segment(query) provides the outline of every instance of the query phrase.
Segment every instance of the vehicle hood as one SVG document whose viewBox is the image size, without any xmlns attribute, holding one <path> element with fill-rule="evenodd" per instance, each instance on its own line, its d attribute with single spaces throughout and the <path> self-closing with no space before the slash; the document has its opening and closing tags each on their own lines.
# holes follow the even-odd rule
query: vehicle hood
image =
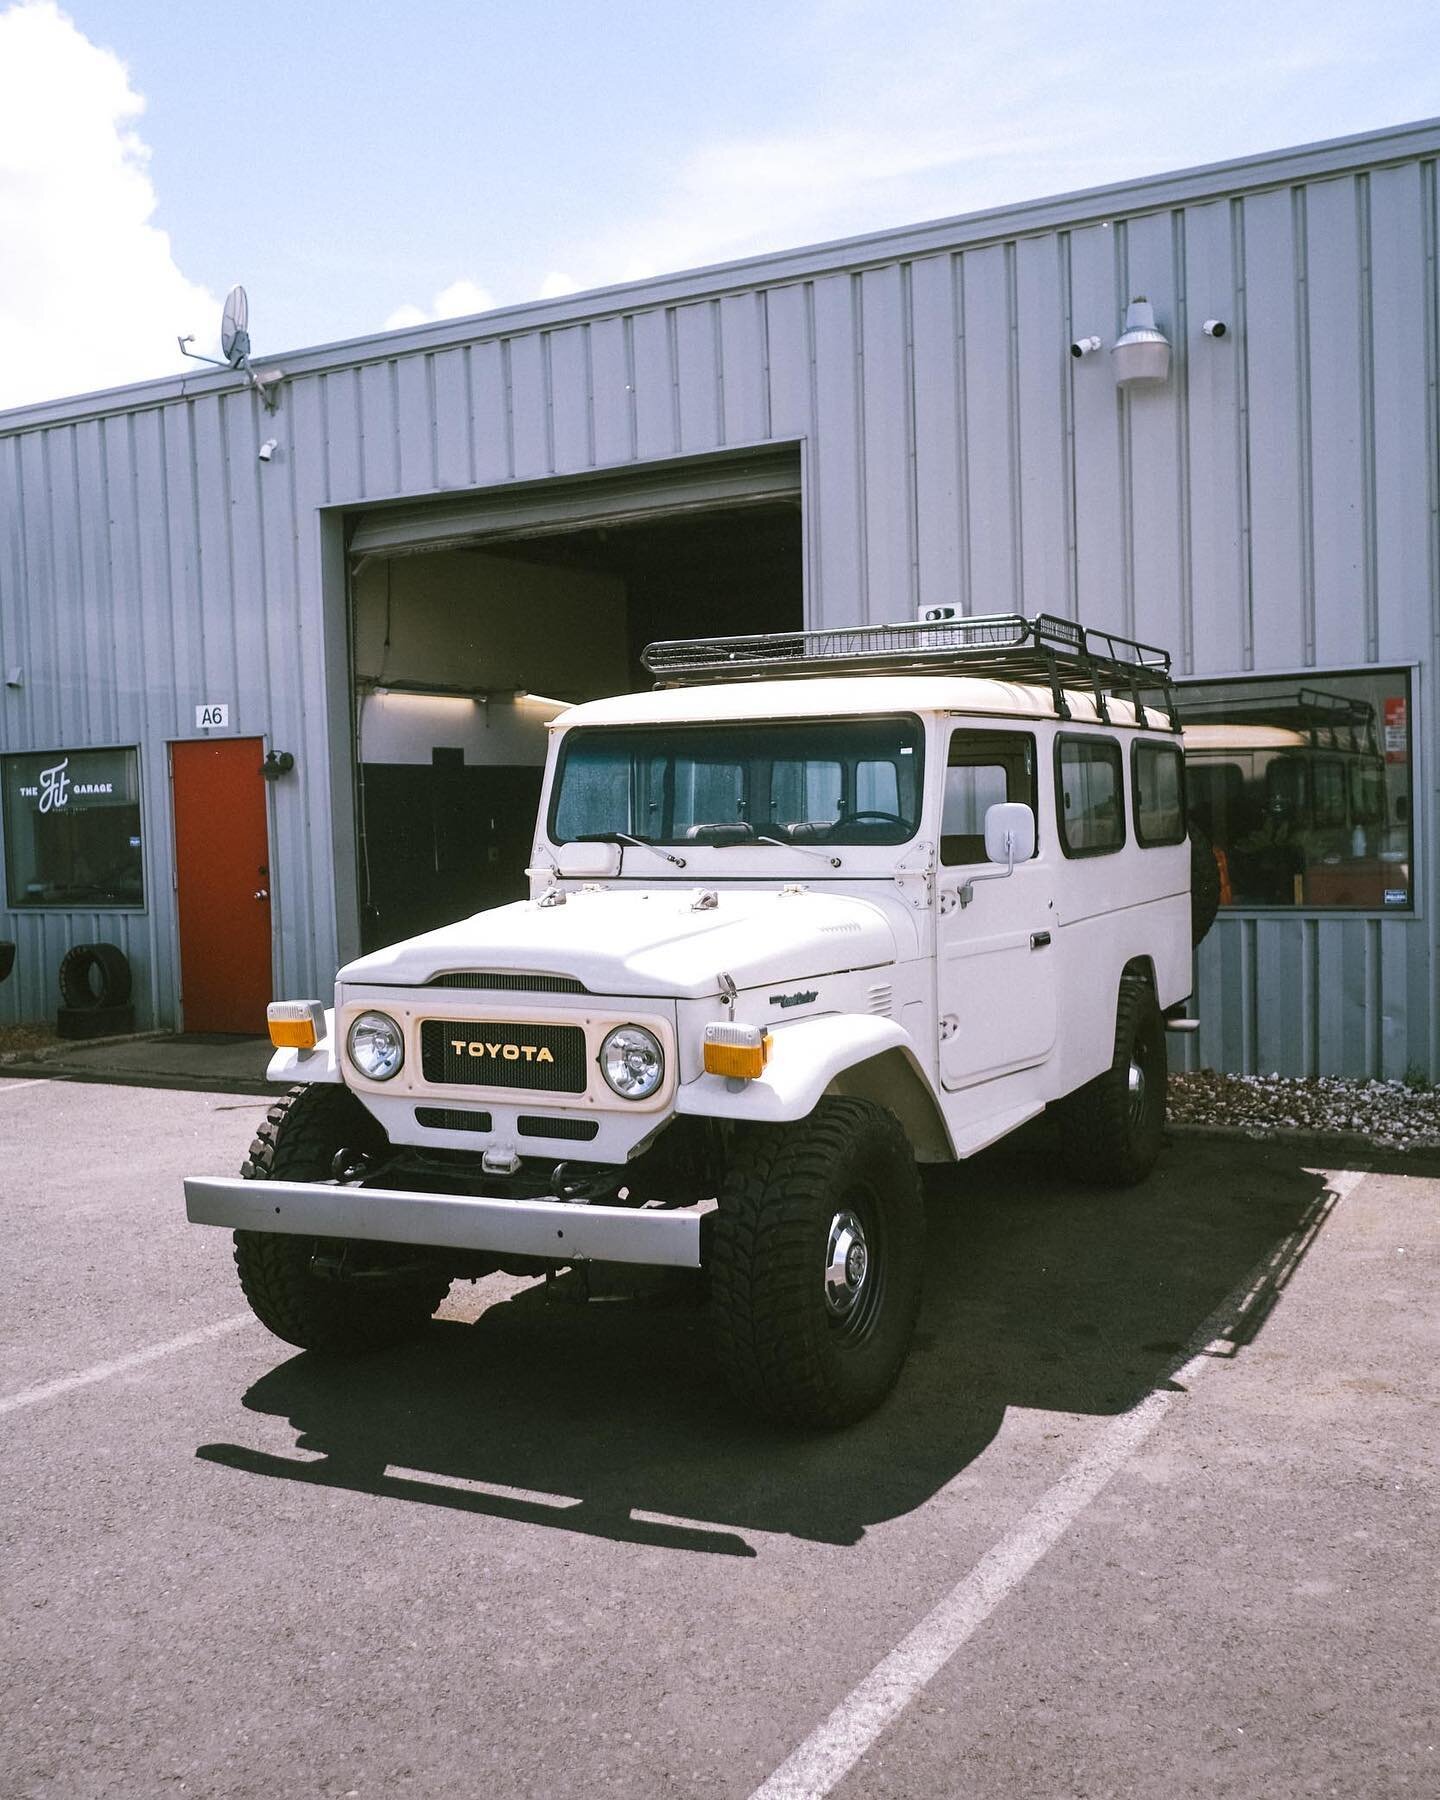
<svg viewBox="0 0 1440 1800">
<path fill-rule="evenodd" d="M 897 930 L 908 927 L 895 904 L 804 890 L 719 890 L 713 907 L 696 906 L 696 890 L 671 886 L 622 891 L 594 890 L 568 893 L 563 905 L 541 906 L 530 900 L 500 907 L 362 957 L 339 971 L 342 984 L 421 986 L 448 972 L 516 971 L 576 977 L 591 993 L 700 999 L 719 991 L 722 971 L 741 988 L 890 964 L 897 959 Z"/>
</svg>

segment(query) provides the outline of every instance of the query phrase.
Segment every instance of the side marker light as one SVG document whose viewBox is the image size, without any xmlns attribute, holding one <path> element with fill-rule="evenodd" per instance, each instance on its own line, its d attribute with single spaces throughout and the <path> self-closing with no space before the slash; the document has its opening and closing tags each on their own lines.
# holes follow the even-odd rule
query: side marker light
<svg viewBox="0 0 1440 1800">
<path fill-rule="evenodd" d="M 716 1022 L 705 1026 L 703 1046 L 704 1069 L 708 1073 L 737 1079 L 755 1079 L 763 1073 L 772 1047 L 772 1036 L 760 1026 Z"/>
<path fill-rule="evenodd" d="M 278 1001 L 267 1005 L 267 1024 L 272 1044 L 279 1048 L 314 1049 L 324 1032 L 324 1007 L 317 1001 Z"/>
</svg>

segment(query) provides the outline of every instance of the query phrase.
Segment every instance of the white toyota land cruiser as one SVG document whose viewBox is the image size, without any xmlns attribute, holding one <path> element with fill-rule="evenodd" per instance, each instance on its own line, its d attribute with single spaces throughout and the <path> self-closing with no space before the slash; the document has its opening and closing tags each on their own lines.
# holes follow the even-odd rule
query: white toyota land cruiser
<svg viewBox="0 0 1440 1800">
<path fill-rule="evenodd" d="M 912 1336 L 925 1265 L 919 1164 L 962 1160 L 1053 1106 L 1077 1174 L 1122 1185 L 1142 1180 L 1158 1157 L 1165 1111 L 1166 1036 L 1192 989 L 1192 880 L 1181 748 L 1166 653 L 1049 616 L 961 618 L 940 607 L 915 624 L 651 645 L 645 657 L 657 691 L 578 705 L 555 720 L 530 872 L 531 896 L 360 958 L 339 971 L 332 1011 L 310 1000 L 271 1005 L 272 1077 L 299 1084 L 272 1108 L 239 1178 L 186 1180 L 189 1219 L 233 1228 L 240 1282 L 257 1317 L 292 1345 L 336 1352 L 391 1343 L 420 1329 L 455 1279 L 615 1261 L 704 1271 L 718 1359 L 738 1393 L 775 1417 L 834 1426 L 870 1411 L 894 1384 Z"/>
</svg>

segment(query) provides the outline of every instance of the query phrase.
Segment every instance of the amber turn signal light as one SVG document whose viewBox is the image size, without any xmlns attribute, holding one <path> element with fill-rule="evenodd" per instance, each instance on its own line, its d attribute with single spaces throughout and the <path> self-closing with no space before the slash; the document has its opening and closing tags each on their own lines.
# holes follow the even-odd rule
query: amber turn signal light
<svg viewBox="0 0 1440 1800">
<path fill-rule="evenodd" d="M 707 1073 L 738 1079 L 754 1079 L 762 1074 L 768 1060 L 772 1042 L 771 1035 L 757 1026 L 718 1022 L 706 1026 L 703 1047 L 704 1068 Z"/>
<path fill-rule="evenodd" d="M 272 1044 L 278 1048 L 314 1049 L 324 1033 L 324 1008 L 316 1001 L 284 1001 L 270 1003 L 267 1007 L 267 1024 Z"/>
</svg>

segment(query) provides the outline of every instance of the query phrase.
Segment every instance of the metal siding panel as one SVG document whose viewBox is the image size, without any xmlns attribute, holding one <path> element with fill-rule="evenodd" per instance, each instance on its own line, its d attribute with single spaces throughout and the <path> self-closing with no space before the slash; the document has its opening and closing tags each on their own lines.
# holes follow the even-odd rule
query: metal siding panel
<svg viewBox="0 0 1440 1800">
<path fill-rule="evenodd" d="M 1304 1006 L 1300 1003 L 1305 984 L 1305 949 L 1303 920 L 1268 918 L 1256 921 L 1255 977 L 1258 985 L 1254 1008 L 1257 1024 L 1255 1060 L 1256 1071 L 1263 1074 L 1301 1075 L 1307 1072 L 1307 1049 Z"/>
<path fill-rule="evenodd" d="M 1014 280 L 1015 294 L 1017 463 L 1020 487 L 1021 605 L 1027 615 L 1043 610 L 1063 615 L 1069 610 L 1069 505 L 1063 398 L 1070 360 L 1062 310 L 1058 244 L 1053 234 L 1044 238 L 1020 240 L 1015 249 Z"/>
<path fill-rule="evenodd" d="M 954 259 L 947 255 L 917 261 L 911 271 L 916 512 L 917 602 L 927 604 L 964 604 L 964 491 L 961 479 L 962 435 L 958 398 L 959 381 Z"/>
<path fill-rule="evenodd" d="M 1367 655 L 1368 584 L 1367 515 L 1369 422 L 1363 396 L 1362 361 L 1369 348 L 1362 340 L 1356 182 L 1348 178 L 1312 185 L 1305 194 L 1309 368 L 1312 522 L 1315 635 L 1314 658 L 1320 666 L 1364 663 Z"/>
<path fill-rule="evenodd" d="M 1319 921 L 1318 932 L 1320 1032 L 1327 1072 L 1362 1077 L 1371 1073 L 1369 1052 L 1370 1028 L 1368 1000 L 1368 926 L 1364 920 L 1328 918 Z"/>
<path fill-rule="evenodd" d="M 97 744 L 115 740 L 114 685 L 109 676 L 108 559 L 108 501 L 104 469 L 101 421 L 91 420 L 77 426 L 74 435 L 73 489 L 66 496 L 68 530 L 73 530 L 78 552 L 79 588 L 70 596 L 69 647 L 76 686 L 72 698 L 70 742 Z"/>
<path fill-rule="evenodd" d="M 108 527 L 103 582 L 103 625 L 112 660 L 109 694 L 114 741 L 139 742 L 143 736 L 150 705 L 146 672 L 145 637 L 151 604 L 140 579 L 138 529 L 134 500 L 138 473 L 134 453 L 134 416 L 112 416 L 101 423 L 105 513 Z"/>
<path fill-rule="evenodd" d="M 961 274 L 965 412 L 967 513 L 970 526 L 970 588 L 973 608 L 977 613 L 1007 612 L 1020 604 L 1016 508 L 1013 471 L 1010 299 L 1005 246 L 996 246 L 965 253 Z"/>
<path fill-rule="evenodd" d="M 431 356 L 424 354 L 413 354 L 399 358 L 391 365 L 395 372 L 395 401 L 398 467 L 397 486 L 407 492 L 432 491 L 439 486 L 436 450 L 436 412 Z"/>
<path fill-rule="evenodd" d="M 320 383 L 297 384 L 292 413 L 296 454 L 289 464 L 291 529 L 289 582 L 276 581 L 272 600 L 300 625 L 290 640 L 276 640 L 293 662 L 293 692 L 288 726 L 299 773 L 283 807 L 277 802 L 277 841 L 272 847 L 291 897 L 285 904 L 286 929 L 281 937 L 277 981 L 281 995 L 329 997 L 338 958 L 336 937 L 336 884 L 354 885 L 355 869 L 336 867 L 332 849 L 334 833 L 327 692 L 325 613 L 328 606 L 344 607 L 345 595 L 327 591 L 321 553 L 321 507 L 324 501 L 323 461 L 316 451 L 323 426 Z M 338 675 L 348 683 L 348 669 Z"/>
<path fill-rule="evenodd" d="M 1073 232 L 1070 238 L 1071 331 L 1076 336 L 1100 335 L 1106 348 L 1099 353 L 1071 360 L 1070 385 L 1074 467 L 1075 582 L 1078 618 L 1088 623 L 1120 628 L 1123 586 L 1121 497 L 1119 477 L 1119 399 L 1108 352 L 1118 332 L 1120 313 L 1116 280 L 1114 231 L 1101 225 Z"/>
<path fill-rule="evenodd" d="M 551 397 L 554 438 L 554 466 L 557 472 L 571 472 L 590 467 L 593 462 L 590 390 L 586 326 L 550 333 L 549 342 Z"/>
<path fill-rule="evenodd" d="M 1188 589 L 1190 610 L 1181 639 L 1191 653 L 1190 671 L 1236 671 L 1245 667 L 1249 637 L 1241 523 L 1242 468 L 1240 461 L 1240 323 L 1236 301 L 1230 202 L 1189 209 L 1184 222 L 1187 307 L 1187 339 L 1185 360 L 1190 571 Z M 1230 334 L 1220 340 L 1203 337 L 1200 327 L 1211 316 L 1226 321 Z"/>
<path fill-rule="evenodd" d="M 229 585 L 229 530 L 226 456 L 219 411 L 212 396 L 191 408 L 192 454 L 195 467 L 198 589 L 201 640 L 200 699 L 222 696 L 229 687 L 228 676 L 234 665 L 234 598 Z"/>
<path fill-rule="evenodd" d="M 677 411 L 669 316 L 662 308 L 634 314 L 632 322 L 632 369 L 630 378 L 634 386 L 636 429 L 636 456 L 642 459 L 668 457 L 678 450 Z"/>
<path fill-rule="evenodd" d="M 866 561 L 865 582 L 867 617 L 879 622 L 913 618 L 916 598 L 912 543 L 913 539 L 910 384 L 906 285 L 899 267 L 891 266 L 865 273 L 860 280 L 859 318 L 861 327 L 861 414 L 864 477 L 862 491 Z"/>
<path fill-rule="evenodd" d="M 797 285 L 770 289 L 764 295 L 768 365 L 768 407 L 772 435 L 778 438 L 805 438 L 811 436 L 815 401 L 813 379 L 814 375 L 808 288 Z"/>
<path fill-rule="evenodd" d="M 362 492 L 367 497 L 392 495 L 401 491 L 401 474 L 395 363 L 388 361 L 366 366 L 359 371 L 358 388 Z"/>
<path fill-rule="evenodd" d="M 220 671 L 217 692 L 196 696 L 197 701 L 230 699 L 234 704 L 233 728 L 236 735 L 267 735 L 272 720 L 269 681 L 268 608 L 262 512 L 262 479 L 281 473 L 276 465 L 260 463 L 257 456 L 258 405 L 252 394 L 242 393 L 222 401 L 219 418 L 224 435 L 228 510 L 224 580 L 225 605 L 230 615 L 229 666 Z"/>
<path fill-rule="evenodd" d="M 465 347 L 438 353 L 432 358 L 430 384 L 434 406 L 435 484 L 439 489 L 452 489 L 471 485 L 474 479 L 468 367 L 471 350 Z"/>
<path fill-rule="evenodd" d="M 1425 234 L 1422 229 L 1423 187 L 1419 167 L 1375 171 L 1370 183 L 1371 287 L 1377 299 L 1372 347 L 1375 514 L 1372 522 L 1378 631 L 1377 654 L 1380 661 L 1417 659 L 1426 653 L 1427 625 L 1432 605 L 1430 560 L 1419 552 L 1430 531 L 1430 492 L 1438 450 L 1428 425 L 1427 384 L 1416 375 L 1425 370 L 1427 315 Z"/>
<path fill-rule="evenodd" d="M 590 328 L 590 362 L 593 398 L 595 461 L 601 467 L 629 462 L 635 455 L 635 427 L 634 396 L 630 371 L 628 322 L 620 317 L 595 321 Z"/>
<path fill-rule="evenodd" d="M 1177 300 L 1175 222 L 1168 212 L 1131 221 L 1125 233 L 1130 295 L 1144 294 L 1154 306 L 1158 325 L 1172 343 L 1171 377 L 1163 384 L 1130 386 L 1125 393 L 1129 544 L 1128 616 L 1135 635 L 1178 654 L 1185 640 L 1180 551 L 1184 526 L 1181 514 L 1182 486 L 1179 463 L 1182 412 L 1181 397 L 1186 377 L 1187 348 L 1183 308 Z"/>
<path fill-rule="evenodd" d="M 838 276 L 814 283 L 812 320 L 815 378 L 815 432 L 811 497 L 817 533 L 818 564 L 813 595 L 813 626 L 856 623 L 867 618 L 864 568 L 862 495 L 863 481 L 858 403 L 857 326 L 850 276 Z"/>
<path fill-rule="evenodd" d="M 554 455 L 551 434 L 549 379 L 544 334 L 532 333 L 508 341 L 510 404 L 514 443 L 514 476 L 520 479 L 548 474 L 554 471 Z"/>
<path fill-rule="evenodd" d="M 1255 667 L 1277 669 L 1296 668 L 1308 662 L 1306 621 L 1309 615 L 1309 551 L 1308 486 L 1300 466 L 1308 451 L 1301 386 L 1301 357 L 1297 334 L 1297 249 L 1292 196 L 1287 191 L 1248 197 L 1245 203 L 1246 284 L 1246 362 L 1248 375 L 1252 598 Z"/>
<path fill-rule="evenodd" d="M 765 339 L 765 295 L 759 291 L 722 298 L 719 302 L 721 360 L 720 365 L 723 400 L 722 442 L 743 444 L 759 442 L 770 435 L 767 401 L 768 372 Z"/>
<path fill-rule="evenodd" d="M 474 480 L 480 486 L 507 480 L 514 472 L 514 455 L 506 365 L 506 347 L 499 340 L 475 344 L 470 353 L 471 414 L 474 444 Z"/>
<path fill-rule="evenodd" d="M 713 301 L 676 308 L 673 317 L 679 421 L 679 442 L 682 452 L 697 452 L 712 449 L 723 442 L 723 404 L 718 353 L 718 314 Z"/>
<path fill-rule="evenodd" d="M 321 392 L 324 411 L 325 453 L 327 476 L 326 500 L 348 502 L 363 498 L 366 492 L 363 465 L 363 440 L 360 406 L 359 371 L 343 371 L 323 378 Z"/>
</svg>

